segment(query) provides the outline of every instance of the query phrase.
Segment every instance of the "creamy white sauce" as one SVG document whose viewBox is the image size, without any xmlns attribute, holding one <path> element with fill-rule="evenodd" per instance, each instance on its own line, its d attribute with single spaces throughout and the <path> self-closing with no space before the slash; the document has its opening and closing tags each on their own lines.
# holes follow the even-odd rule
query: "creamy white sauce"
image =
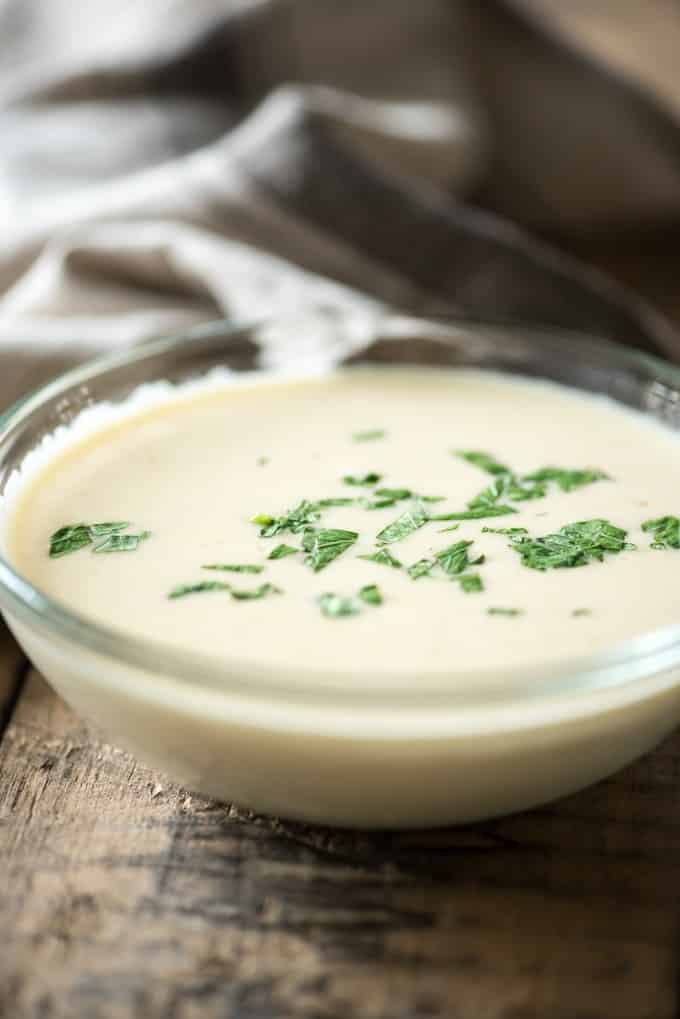
<svg viewBox="0 0 680 1019">
<path fill-rule="evenodd" d="M 608 401 L 554 385 L 480 372 L 415 369 L 359 369 L 301 381 L 213 380 L 186 390 L 160 387 L 112 412 L 91 412 L 31 459 L 9 488 L 3 508 L 3 545 L 6 556 L 37 588 L 85 616 L 123 631 L 230 659 L 282 666 L 345 670 L 358 685 L 393 673 L 455 673 L 558 661 L 604 650 L 623 640 L 678 621 L 679 551 L 650 549 L 651 537 L 639 530 L 643 520 L 679 511 L 680 443 L 672 432 Z M 262 538 L 251 519 L 257 513 L 282 514 L 303 499 L 369 495 L 371 490 L 344 485 L 343 476 L 379 472 L 382 485 L 447 497 L 429 508 L 436 513 L 459 510 L 493 479 L 450 452 L 463 449 L 485 450 L 521 474 L 549 465 L 567 468 L 601 467 L 611 477 L 566 494 L 553 485 L 547 498 L 514 504 L 516 515 L 462 523 L 456 532 L 439 533 L 451 524 L 432 522 L 388 548 L 406 567 L 460 539 L 474 539 L 471 555 L 484 554 L 482 593 L 467 594 L 438 570 L 423 579 L 358 558 L 375 550 L 375 535 L 409 504 L 370 512 L 358 505 L 326 509 L 317 527 L 338 527 L 360 532 L 355 545 L 317 574 L 298 555 L 276 561 L 266 558 L 279 542 L 300 546 L 301 534 Z M 482 533 L 482 527 L 525 527 L 536 536 L 556 531 L 564 524 L 602 516 L 625 530 L 636 548 L 580 568 L 538 571 L 524 567 L 504 536 Z M 87 548 L 56 560 L 48 557 L 49 535 L 67 523 L 125 520 L 153 535 L 134 552 L 96 556 Z M 325 591 L 353 597 L 363 585 L 378 583 L 384 602 L 347 618 L 325 619 L 316 600 Z M 168 600 L 174 586 L 202 580 L 224 580 L 243 590 L 269 581 L 284 593 L 240 603 L 221 591 Z M 256 563 L 266 567 L 259 576 L 208 573 L 202 563 Z M 356 443 L 353 433 L 383 428 L 384 439 Z M 515 617 L 488 615 L 493 607 L 521 610 Z"/>
</svg>

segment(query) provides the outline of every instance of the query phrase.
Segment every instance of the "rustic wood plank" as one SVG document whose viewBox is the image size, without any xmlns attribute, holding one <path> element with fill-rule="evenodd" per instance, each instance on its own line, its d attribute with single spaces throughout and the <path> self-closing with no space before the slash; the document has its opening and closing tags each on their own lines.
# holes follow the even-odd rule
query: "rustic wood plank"
<svg viewBox="0 0 680 1019">
<path fill-rule="evenodd" d="M 0 739 L 11 717 L 15 701 L 19 694 L 23 683 L 27 666 L 26 660 L 3 621 L 0 618 Z"/>
<path fill-rule="evenodd" d="M 0 905 L 4 945 L 0 957 L 0 1015 L 17 1019 L 194 1017 L 413 1019 L 420 1016 L 475 1019 L 671 1019 L 676 1013 L 677 882 L 680 866 L 680 736 L 628 770 L 586 792 L 545 809 L 461 830 L 376 834 L 334 831 L 267 820 L 195 798 L 141 767 L 126 754 L 94 739 L 33 672 L 0 748 Z"/>
</svg>

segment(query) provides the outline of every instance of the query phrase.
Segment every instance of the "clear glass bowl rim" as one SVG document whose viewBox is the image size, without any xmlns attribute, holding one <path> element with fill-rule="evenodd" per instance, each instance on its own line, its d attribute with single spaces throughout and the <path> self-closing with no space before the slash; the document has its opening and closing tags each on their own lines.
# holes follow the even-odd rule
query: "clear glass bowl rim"
<svg viewBox="0 0 680 1019">
<path fill-rule="evenodd" d="M 124 666 L 142 670 L 162 684 L 164 678 L 188 686 L 197 684 L 215 692 L 283 702 L 299 700 L 305 703 L 384 706 L 388 701 L 390 709 L 422 707 L 478 708 L 506 703 L 537 702 L 544 698 L 586 695 L 594 690 L 626 686 L 680 666 L 680 624 L 651 632 L 620 643 L 604 653 L 563 661 L 556 665 L 474 671 L 466 683 L 464 673 L 432 670 L 416 674 L 380 675 L 380 683 L 357 684 L 351 672 L 331 669 L 290 669 L 180 650 L 93 622 L 41 593 L 0 554 L 0 608 L 24 623 Z M 244 323 L 220 319 L 119 352 L 94 359 L 64 373 L 14 404 L 0 418 L 0 444 L 44 405 L 72 387 L 82 386 L 116 369 L 173 353 L 195 339 L 223 344 L 267 325 L 267 320 Z M 582 357 L 591 349 L 618 366 L 642 369 L 680 390 L 680 368 L 661 358 L 581 333 L 553 328 L 528 327 L 475 320 L 413 318 L 394 314 L 380 322 L 381 330 L 391 323 L 422 335 L 468 331 L 546 345 L 566 342 L 581 348 Z"/>
</svg>

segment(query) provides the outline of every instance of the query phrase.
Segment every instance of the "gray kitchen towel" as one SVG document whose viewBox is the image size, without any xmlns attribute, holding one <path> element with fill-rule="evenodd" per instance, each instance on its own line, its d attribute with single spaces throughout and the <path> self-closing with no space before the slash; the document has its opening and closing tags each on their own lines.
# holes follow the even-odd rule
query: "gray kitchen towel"
<svg viewBox="0 0 680 1019">
<path fill-rule="evenodd" d="M 304 310 L 319 322 L 320 335 L 368 336 L 387 305 L 416 313 L 449 314 L 578 328 L 674 356 L 680 354 L 680 341 L 659 314 L 598 273 L 532 238 L 532 230 L 573 233 L 668 221 L 680 212 L 680 5 L 670 0 L 340 0 L 0 0 L 0 405 L 67 365 L 97 353 L 223 315 L 241 320 Z"/>
</svg>

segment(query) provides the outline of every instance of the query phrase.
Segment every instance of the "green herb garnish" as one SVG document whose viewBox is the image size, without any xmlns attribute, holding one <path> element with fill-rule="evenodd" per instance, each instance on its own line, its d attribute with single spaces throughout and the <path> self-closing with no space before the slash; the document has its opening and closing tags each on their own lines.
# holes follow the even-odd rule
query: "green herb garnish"
<svg viewBox="0 0 680 1019">
<path fill-rule="evenodd" d="M 529 533 L 527 529 L 523 527 L 499 528 L 494 528 L 483 526 L 482 529 L 482 533 L 489 533 L 503 535 L 526 535 Z"/>
<path fill-rule="evenodd" d="M 511 473 L 510 468 L 500 463 L 487 453 L 479 451 L 452 451 L 452 454 L 481 469 L 492 475 L 499 475 Z"/>
<path fill-rule="evenodd" d="M 586 608 L 577 608 L 572 611 L 571 616 L 574 617 L 582 617 L 591 615 L 591 610 Z"/>
<path fill-rule="evenodd" d="M 353 433 L 352 437 L 354 441 L 361 442 L 377 440 L 385 437 L 386 433 L 384 429 L 371 429 Z"/>
<path fill-rule="evenodd" d="M 602 518 L 565 525 L 556 533 L 537 538 L 522 536 L 511 538 L 511 546 L 518 552 L 524 565 L 530 568 L 541 570 L 552 568 L 577 567 L 585 565 L 592 560 L 603 561 L 606 553 L 615 554 L 634 547 L 626 541 L 627 532 Z"/>
<path fill-rule="evenodd" d="M 275 517 L 264 514 L 259 514 L 252 518 L 252 522 L 261 525 L 260 537 L 271 537 L 284 532 L 298 533 L 304 530 L 319 520 L 320 514 L 317 505 L 307 500 L 302 500 L 296 507 L 281 517 Z"/>
<path fill-rule="evenodd" d="M 245 590 L 231 589 L 231 597 L 237 600 L 253 600 L 262 598 L 269 594 L 282 594 L 282 590 L 271 583 L 265 582 L 257 588 L 250 590 Z"/>
<path fill-rule="evenodd" d="M 331 498 L 327 498 L 316 501 L 313 505 L 316 510 L 325 508 L 352 505 L 355 501 L 355 499 L 350 497 L 335 497 Z"/>
<path fill-rule="evenodd" d="M 330 618 L 334 618 L 351 616 L 357 614 L 359 609 L 351 598 L 344 597 L 333 593 L 324 593 L 318 599 L 322 614 Z"/>
<path fill-rule="evenodd" d="M 231 588 L 229 584 L 223 582 L 206 580 L 193 583 L 180 585 L 171 590 L 168 595 L 168 599 L 175 599 L 198 593 L 221 591 L 225 591 L 229 592 Z"/>
<path fill-rule="evenodd" d="M 380 548 L 375 553 L 360 555 L 358 558 L 395 568 L 401 568 L 403 564 L 391 554 L 387 548 Z"/>
<path fill-rule="evenodd" d="M 379 532 L 376 540 L 381 544 L 388 544 L 405 539 L 429 521 L 429 515 L 420 502 L 414 502 L 409 510 L 405 511 L 398 519 Z"/>
<path fill-rule="evenodd" d="M 313 568 L 314 572 L 318 572 L 353 545 L 359 536 L 357 532 L 338 529 L 307 530 L 303 537 L 302 546 L 306 554 L 305 563 Z"/>
<path fill-rule="evenodd" d="M 53 533 L 50 539 L 49 555 L 53 558 L 59 557 L 76 551 L 91 544 L 93 539 L 88 524 L 77 524 L 63 527 Z"/>
<path fill-rule="evenodd" d="M 414 580 L 431 574 L 431 570 L 437 565 L 435 561 L 424 558 L 418 561 L 409 567 L 407 571 Z"/>
<path fill-rule="evenodd" d="M 268 556 L 268 560 L 277 560 L 297 553 L 300 550 L 284 543 L 276 546 Z"/>
<path fill-rule="evenodd" d="M 332 497 L 314 501 L 303 500 L 285 515 L 277 517 L 266 514 L 258 514 L 252 518 L 252 522 L 261 526 L 260 537 L 272 537 L 285 532 L 298 533 L 308 529 L 320 519 L 321 511 L 327 508 L 351 505 L 356 501 L 350 497 Z"/>
<path fill-rule="evenodd" d="M 506 505 L 490 505 L 470 509 L 463 511 L 433 515 L 429 518 L 434 521 L 455 521 L 476 520 L 513 514 L 517 512 L 514 508 Z"/>
<path fill-rule="evenodd" d="M 350 475 L 345 475 L 342 479 L 345 484 L 353 486 L 372 486 L 378 483 L 382 479 L 382 475 L 374 472 L 370 472 L 362 476 Z"/>
<path fill-rule="evenodd" d="M 481 577 L 478 573 L 463 573 L 453 578 L 460 584 L 461 590 L 465 593 L 475 593 L 483 591 L 483 583 Z"/>
<path fill-rule="evenodd" d="M 137 534 L 129 534 L 111 533 L 101 542 L 94 545 L 93 549 L 93 553 L 107 553 L 136 550 L 141 541 L 148 539 L 151 535 L 151 531 L 144 531 Z"/>
<path fill-rule="evenodd" d="M 195 583 L 179 585 L 168 594 L 168 599 L 175 599 L 198 593 L 214 592 L 218 591 L 230 593 L 231 597 L 237 600 L 250 600 L 262 598 L 271 593 L 282 593 L 280 589 L 269 583 L 265 583 L 253 590 L 241 590 L 233 589 L 229 584 L 218 581 L 200 581 Z"/>
<path fill-rule="evenodd" d="M 264 569 L 263 565 L 240 564 L 228 564 L 217 563 L 204 565 L 200 568 L 207 570 L 239 573 L 256 574 L 262 573 Z"/>
<path fill-rule="evenodd" d="M 383 598 L 381 592 L 376 584 L 364 585 L 359 591 L 358 596 L 365 603 L 371 605 L 379 605 L 383 603 Z"/>
<path fill-rule="evenodd" d="M 267 456 L 261 456 L 257 458 L 257 464 L 258 466 L 262 466 L 266 465 L 270 462 L 270 458 Z"/>
<path fill-rule="evenodd" d="M 468 550 L 473 543 L 473 540 L 462 540 L 435 554 L 435 558 L 438 565 L 450 576 L 454 576 L 463 572 L 468 566 L 477 564 L 484 561 L 482 556 L 472 562 L 469 558 Z"/>
<path fill-rule="evenodd" d="M 130 526 L 130 522 L 117 521 L 90 524 L 82 523 L 64 526 L 53 533 L 50 538 L 49 553 L 50 558 L 58 558 L 88 546 L 93 546 L 92 551 L 104 553 L 135 550 L 141 542 L 149 537 L 151 532 L 144 531 L 137 534 L 125 535 L 120 534 Z"/>
<path fill-rule="evenodd" d="M 537 471 L 524 475 L 522 481 L 555 482 L 562 491 L 569 492 L 599 480 L 609 480 L 609 476 L 604 471 L 597 469 L 565 469 L 554 467 L 546 467 Z"/>
<path fill-rule="evenodd" d="M 380 488 L 375 490 L 374 495 L 378 498 L 395 501 L 394 502 L 416 497 L 414 492 L 412 490 L 405 488 Z"/>
<path fill-rule="evenodd" d="M 410 489 L 404 488 L 378 488 L 373 493 L 373 501 L 367 499 L 363 500 L 362 505 L 369 510 L 373 510 L 392 507 L 398 502 L 408 499 L 414 499 L 423 502 L 435 502 L 444 501 L 444 496 L 435 496 L 421 495 Z"/>
<path fill-rule="evenodd" d="M 487 614 L 495 616 L 515 617 L 522 614 L 522 610 L 515 608 L 492 607 L 487 609 Z"/>
<path fill-rule="evenodd" d="M 126 529 L 130 526 L 130 522 L 110 522 L 98 523 L 86 525 L 93 539 L 96 537 L 108 535 L 120 532 Z"/>
<path fill-rule="evenodd" d="M 644 532 L 653 532 L 654 541 L 652 542 L 650 547 L 656 549 L 676 549 L 680 548 L 680 519 L 676 516 L 666 516 L 648 520 L 641 525 Z"/>
<path fill-rule="evenodd" d="M 598 469 L 566 469 L 549 466 L 523 475 L 519 475 L 487 453 L 476 451 L 460 451 L 456 454 L 461 458 L 495 477 L 492 484 L 467 503 L 468 509 L 475 510 L 503 504 L 499 500 L 523 501 L 546 497 L 549 484 L 554 483 L 563 491 L 567 492 L 599 480 L 608 479 L 606 473 Z"/>
</svg>

